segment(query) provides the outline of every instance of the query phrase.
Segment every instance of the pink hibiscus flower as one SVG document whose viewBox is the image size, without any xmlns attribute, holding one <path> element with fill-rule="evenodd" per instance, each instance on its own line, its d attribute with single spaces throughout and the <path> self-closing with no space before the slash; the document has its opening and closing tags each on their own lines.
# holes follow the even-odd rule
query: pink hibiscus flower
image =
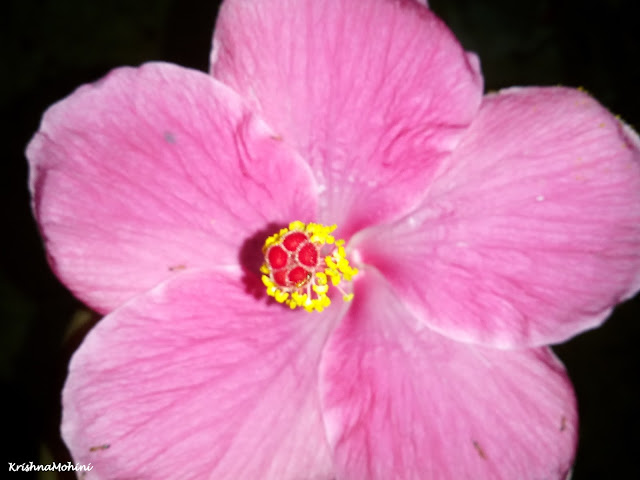
<svg viewBox="0 0 640 480">
<path fill-rule="evenodd" d="M 638 136 L 585 93 L 567 88 L 517 88 L 484 96 L 479 63 L 421 1 L 409 0 L 229 0 L 221 7 L 213 43 L 210 75 L 161 62 L 116 70 L 98 83 L 83 87 L 49 109 L 28 148 L 34 208 L 54 271 L 77 296 L 105 316 L 74 355 L 63 395 L 63 436 L 76 462 L 93 465 L 86 479 L 375 480 L 404 479 L 563 479 L 570 472 L 578 433 L 574 394 L 564 368 L 547 346 L 603 323 L 614 305 L 640 289 L 640 142 Z M 328 227 L 319 235 L 307 233 L 310 223 L 336 227 L 336 244 Z M 278 229 L 293 223 L 294 239 Z"/>
</svg>

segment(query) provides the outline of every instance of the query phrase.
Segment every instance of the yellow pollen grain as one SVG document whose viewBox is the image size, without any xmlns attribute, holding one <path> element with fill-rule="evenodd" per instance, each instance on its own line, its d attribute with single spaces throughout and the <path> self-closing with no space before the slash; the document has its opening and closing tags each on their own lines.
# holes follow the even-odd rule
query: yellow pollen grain
<svg viewBox="0 0 640 480">
<path fill-rule="evenodd" d="M 310 312 L 321 312 L 332 303 L 328 295 L 330 279 L 332 287 L 339 285 L 343 279 L 349 281 L 357 274 L 358 270 L 352 267 L 346 257 L 345 240 L 337 239 L 331 234 L 338 227 L 334 225 L 327 226 L 315 223 L 304 223 L 297 220 L 289 224 L 288 228 L 284 228 L 267 238 L 262 249 L 264 254 L 271 246 L 280 244 L 288 233 L 295 231 L 304 232 L 308 237 L 310 242 L 320 249 L 325 245 L 335 245 L 333 252 L 323 258 L 318 266 L 323 270 L 317 270 L 303 284 L 287 287 L 282 287 L 273 280 L 272 273 L 266 261 L 260 268 L 262 281 L 266 288 L 267 294 L 272 297 L 279 303 L 287 305 L 291 309 L 302 308 Z M 343 301 L 352 301 L 354 293 L 345 293 L 339 286 L 338 288 L 343 294 Z"/>
</svg>

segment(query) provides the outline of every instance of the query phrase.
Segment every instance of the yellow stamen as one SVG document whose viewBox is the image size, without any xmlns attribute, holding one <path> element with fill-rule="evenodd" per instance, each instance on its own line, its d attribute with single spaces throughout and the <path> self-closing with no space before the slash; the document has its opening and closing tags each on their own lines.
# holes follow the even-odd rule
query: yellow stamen
<svg viewBox="0 0 640 480">
<path fill-rule="evenodd" d="M 344 240 L 336 240 L 332 233 L 336 229 L 336 225 L 327 226 L 320 224 L 295 221 L 285 228 L 267 238 L 263 247 L 265 262 L 260 269 L 267 294 L 278 302 L 288 306 L 292 309 L 303 308 L 310 312 L 314 311 L 321 312 L 332 303 L 328 294 L 330 285 L 335 287 L 342 293 L 343 301 L 352 301 L 354 294 L 345 292 L 339 285 L 342 280 L 350 281 L 359 271 L 352 267 L 347 259 Z"/>
</svg>

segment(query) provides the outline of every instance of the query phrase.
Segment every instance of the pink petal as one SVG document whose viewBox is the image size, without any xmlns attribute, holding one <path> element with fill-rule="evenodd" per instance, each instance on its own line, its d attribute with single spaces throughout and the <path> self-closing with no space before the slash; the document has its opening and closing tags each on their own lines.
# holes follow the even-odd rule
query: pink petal
<svg viewBox="0 0 640 480">
<path fill-rule="evenodd" d="M 633 295 L 640 287 L 640 143 L 637 136 L 586 94 L 565 88 L 512 89 L 487 97 L 476 121 L 450 160 L 429 189 L 423 206 L 392 226 L 386 226 L 364 233 L 360 242 L 353 240 L 364 260 L 380 269 L 420 318 L 437 331 L 456 339 L 506 347 L 543 345 L 562 341 L 604 321 L 615 304 Z"/>
<path fill-rule="evenodd" d="M 167 64 L 149 64 L 138 69 L 126 68 L 115 70 L 99 83 L 82 87 L 46 112 L 39 130 L 26 151 L 31 163 L 31 185 L 34 207 L 54 270 L 80 298 L 101 311 L 111 310 L 136 293 L 146 290 L 179 270 L 238 264 L 243 242 L 269 224 L 287 223 L 294 219 L 311 219 L 315 213 L 314 184 L 307 167 L 252 113 L 237 95 L 205 74 Z"/>
<path fill-rule="evenodd" d="M 322 221 L 337 224 L 348 234 L 384 219 L 395 218 L 415 202 L 440 161 L 455 147 L 462 132 L 474 116 L 481 100 L 482 78 L 453 35 L 433 13 L 415 0 L 371 0 L 349 1 L 313 0 L 228 0 L 222 5 L 217 23 L 211 62 L 213 74 L 249 99 L 281 136 L 300 151 L 315 173 L 319 183 Z"/>
<path fill-rule="evenodd" d="M 548 349 L 505 351 L 455 342 L 428 329 L 404 307 L 383 280 L 370 269 L 356 283 L 356 298 L 344 321 L 330 338 L 321 364 L 321 392 L 325 422 L 339 478 L 364 480 L 419 479 L 446 480 L 472 479 L 477 480 L 564 480 L 571 466 L 577 440 L 577 416 L 574 395 L 564 368 Z"/>
<path fill-rule="evenodd" d="M 248 295 L 238 275 L 206 272 L 187 272 L 136 298 L 104 318 L 88 336 L 73 358 L 63 396 L 63 436 L 76 462 L 94 465 L 89 479 L 200 479 L 330 480 L 332 469 L 320 414 L 317 390 L 317 368 L 322 347 L 335 320 L 323 314 L 313 315 L 291 311 L 277 304 L 264 304 Z"/>
</svg>

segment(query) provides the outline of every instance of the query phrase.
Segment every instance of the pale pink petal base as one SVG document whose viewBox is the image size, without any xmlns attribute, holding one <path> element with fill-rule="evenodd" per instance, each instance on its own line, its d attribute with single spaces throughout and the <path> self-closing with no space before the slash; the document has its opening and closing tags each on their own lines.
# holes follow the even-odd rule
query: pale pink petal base
<svg viewBox="0 0 640 480">
<path fill-rule="evenodd" d="M 400 295 L 429 326 L 452 338 L 507 348 L 553 344 L 601 323 L 617 303 L 633 295 L 640 287 L 640 144 L 636 135 L 585 93 L 565 88 L 510 89 L 487 97 L 479 114 L 457 150 L 429 188 L 422 207 L 395 224 L 372 229 L 353 241 L 364 261 L 378 267 Z"/>
<path fill-rule="evenodd" d="M 321 221 L 339 224 L 345 236 L 384 219 L 395 218 L 418 200 L 440 162 L 456 145 L 463 131 L 473 118 L 481 101 L 482 79 L 476 62 L 469 58 L 448 28 L 429 10 L 415 0 L 227 0 L 221 7 L 216 27 L 211 60 L 212 74 L 247 98 L 286 142 L 294 145 L 312 168 L 317 178 Z"/>
<path fill-rule="evenodd" d="M 329 441 L 333 449 L 338 478 L 365 480 L 461 480 L 564 480 L 571 467 L 577 439 L 577 416 L 574 395 L 564 368 L 547 348 L 509 352 L 459 343 L 427 329 L 404 308 L 379 275 L 368 268 L 356 282 L 354 304 L 341 325 L 332 335 L 323 356 L 321 371 L 322 402 Z"/>
<path fill-rule="evenodd" d="M 132 301 L 104 318 L 88 336 L 72 359 L 69 376 L 63 392 L 63 436 L 76 462 L 94 466 L 86 479 L 211 480 L 261 479 L 268 480 L 333 479 L 331 463 L 320 412 L 317 390 L 317 371 L 321 349 L 335 320 L 328 314 L 306 316 L 275 304 L 260 303 L 247 294 L 238 275 L 193 272 L 183 274 Z"/>
<path fill-rule="evenodd" d="M 293 219 L 312 220 L 315 216 L 314 182 L 307 165 L 284 145 L 235 93 L 206 74 L 168 64 L 148 64 L 141 68 L 118 68 L 96 84 L 84 86 L 46 111 L 40 129 L 26 149 L 31 166 L 31 186 L 34 208 L 54 270 L 78 297 L 102 312 L 110 311 L 132 296 L 185 269 L 239 265 L 243 242 L 270 224 L 288 223 Z"/>
</svg>

